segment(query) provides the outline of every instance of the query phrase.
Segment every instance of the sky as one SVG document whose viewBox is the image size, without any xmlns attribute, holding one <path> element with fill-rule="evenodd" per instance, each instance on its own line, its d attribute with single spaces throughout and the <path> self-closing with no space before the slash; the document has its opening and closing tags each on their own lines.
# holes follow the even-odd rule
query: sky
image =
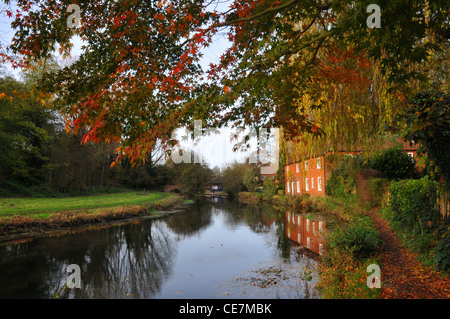
<svg viewBox="0 0 450 319">
<path fill-rule="evenodd" d="M 233 131 L 229 126 L 220 130 L 218 134 L 213 134 L 210 136 L 204 136 L 199 143 L 194 144 L 191 138 L 187 138 L 186 131 L 182 128 L 176 131 L 176 135 L 179 137 L 185 136 L 184 141 L 180 141 L 180 145 L 183 150 L 187 150 L 191 149 L 196 153 L 201 155 L 202 162 L 212 168 L 216 167 L 223 168 L 234 162 L 242 163 L 256 151 L 257 139 L 253 137 L 250 141 L 251 148 L 244 152 L 234 152 L 233 147 L 237 141 L 231 141 Z M 203 56 L 202 67 L 206 70 L 210 63 L 218 63 L 221 56 L 229 44 L 225 34 L 217 35 L 217 39 L 214 44 L 203 50 Z M 3 9 L 4 4 L 0 4 L 0 42 L 3 48 L 10 43 L 14 33 L 10 26 L 12 19 L 8 18 Z M 81 53 L 82 40 L 78 37 L 74 37 L 72 42 L 73 46 L 71 54 L 72 58 L 76 59 Z M 274 156 L 272 162 L 278 162 L 276 148 L 272 139 L 268 146 L 268 152 Z M 8 73 L 18 79 L 20 79 L 20 70 L 14 70 L 10 65 L 6 65 L 6 69 Z M 55 52 L 59 61 L 64 62 L 61 56 L 58 56 L 58 52 Z M 226 5 L 223 2 L 222 6 Z M 241 134 L 240 136 L 246 136 Z"/>
</svg>

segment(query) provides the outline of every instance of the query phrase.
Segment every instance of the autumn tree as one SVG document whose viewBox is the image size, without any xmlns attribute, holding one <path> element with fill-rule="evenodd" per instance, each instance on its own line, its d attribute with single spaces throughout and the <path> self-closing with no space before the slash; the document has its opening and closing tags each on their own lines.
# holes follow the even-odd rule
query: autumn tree
<svg viewBox="0 0 450 319">
<path fill-rule="evenodd" d="M 116 143 L 120 145 L 116 152 L 117 162 L 125 155 L 133 160 L 143 160 L 159 140 L 169 147 L 171 134 L 178 126 L 193 126 L 193 119 L 202 119 L 205 127 L 219 127 L 231 123 L 236 126 L 265 127 L 283 127 L 286 136 L 293 137 L 304 131 L 313 131 L 315 127 L 306 114 L 299 114 L 295 101 L 302 99 L 312 79 L 321 73 L 317 58 L 320 52 L 330 49 L 330 44 L 337 42 L 354 50 L 355 55 L 364 50 L 369 60 L 378 62 L 382 73 L 393 86 L 421 76 L 415 65 L 427 60 L 432 51 L 441 51 L 440 41 L 424 41 L 431 35 L 444 39 L 448 21 L 448 1 L 439 0 L 421 1 L 377 1 L 382 13 L 381 28 L 370 29 L 367 25 L 367 7 L 373 1 L 261 0 L 231 0 L 226 10 L 216 10 L 221 1 L 189 0 L 167 1 L 78 1 L 81 11 L 81 25 L 73 29 L 66 24 L 70 14 L 66 8 L 74 1 L 42 1 L 24 0 L 17 3 L 17 11 L 9 9 L 5 12 L 14 19 L 12 26 L 16 31 L 10 47 L 11 55 L 3 58 L 19 57 L 14 60 L 15 66 L 28 67 L 34 62 L 50 57 L 57 48 L 64 56 L 70 53 L 71 39 L 75 34 L 83 40 L 83 48 L 79 59 L 71 65 L 43 77 L 43 88 L 55 94 L 55 104 L 64 116 L 68 129 L 78 130 L 87 128 L 83 141 Z M 203 49 L 214 44 L 218 34 L 226 34 L 230 44 L 216 65 L 212 64 L 206 70 L 202 69 L 201 53 Z"/>
</svg>

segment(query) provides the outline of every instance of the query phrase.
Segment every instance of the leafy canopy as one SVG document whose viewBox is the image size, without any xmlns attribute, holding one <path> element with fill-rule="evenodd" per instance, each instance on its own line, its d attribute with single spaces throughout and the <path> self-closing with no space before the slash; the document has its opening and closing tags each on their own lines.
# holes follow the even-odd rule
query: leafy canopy
<svg viewBox="0 0 450 319">
<path fill-rule="evenodd" d="M 307 117 L 299 113 L 297 105 L 293 101 L 301 99 L 312 78 L 320 73 L 319 51 L 332 49 L 338 42 L 338 47 L 350 47 L 357 52 L 364 49 L 370 59 L 379 61 L 383 72 L 392 84 L 400 84 L 419 75 L 413 64 L 425 62 L 433 50 L 439 50 L 448 22 L 449 1 L 394 1 L 382 0 L 376 1 L 382 11 L 381 29 L 367 28 L 367 6 L 374 1 L 264 0 L 230 0 L 226 9 L 218 10 L 221 0 L 186 0 L 76 1 L 81 9 L 81 25 L 76 28 L 68 28 L 67 21 L 71 12 L 65 12 L 73 0 L 22 0 L 17 2 L 17 10 L 8 9 L 5 13 L 14 18 L 12 26 L 16 31 L 10 47 L 10 55 L 2 54 L 2 58 L 12 60 L 16 66 L 27 68 L 33 63 L 49 58 L 57 49 L 66 56 L 70 53 L 72 36 L 77 35 L 84 41 L 81 55 L 76 62 L 44 77 L 41 85 L 46 91 L 55 93 L 55 104 L 64 116 L 68 129 L 79 130 L 87 127 L 84 142 L 118 142 L 117 157 L 128 156 L 134 159 L 144 159 L 160 138 L 166 146 L 171 146 L 171 133 L 179 126 L 193 126 L 193 119 L 202 119 L 205 127 L 218 127 L 232 123 L 237 126 L 266 127 L 284 127 L 286 135 L 294 136 L 305 130 L 317 130 Z M 230 45 L 222 54 L 218 63 L 202 67 L 201 50 L 216 43 L 217 38 L 226 36 Z M 435 41 L 425 41 L 432 36 Z M 3 0 L 8 6 L 11 0 Z"/>
</svg>

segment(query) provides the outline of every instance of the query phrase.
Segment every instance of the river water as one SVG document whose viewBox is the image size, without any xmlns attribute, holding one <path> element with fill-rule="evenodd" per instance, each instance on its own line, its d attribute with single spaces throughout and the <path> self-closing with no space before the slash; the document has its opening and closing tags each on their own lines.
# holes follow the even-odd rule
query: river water
<svg viewBox="0 0 450 319">
<path fill-rule="evenodd" d="M 0 298 L 121 298 L 133 298 L 172 299 L 181 298 L 220 299 L 271 298 L 294 299 L 321 298 L 316 288 L 318 259 L 325 253 L 325 233 L 330 224 L 324 216 L 276 210 L 269 206 L 254 206 L 225 200 L 218 203 L 203 202 L 184 206 L 181 211 L 162 218 L 137 220 L 99 229 L 92 229 L 55 237 L 38 238 L 30 241 L 0 246 Z M 71 282 L 79 284 L 80 288 L 69 288 L 67 284 L 69 275 L 78 274 Z M 69 265 L 79 265 L 79 272 L 66 271 Z"/>
</svg>

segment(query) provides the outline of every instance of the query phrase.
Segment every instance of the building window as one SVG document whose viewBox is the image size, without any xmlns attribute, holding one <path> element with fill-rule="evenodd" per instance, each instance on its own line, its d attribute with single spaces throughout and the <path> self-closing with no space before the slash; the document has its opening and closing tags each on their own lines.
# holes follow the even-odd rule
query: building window
<svg viewBox="0 0 450 319">
<path fill-rule="evenodd" d="M 307 177 L 305 180 L 305 187 L 306 191 L 309 191 L 309 180 Z"/>
<path fill-rule="evenodd" d="M 308 171 L 308 161 L 305 161 L 305 171 Z"/>
<path fill-rule="evenodd" d="M 306 220 L 307 224 L 306 227 L 307 225 L 307 231 L 310 231 L 310 220 L 308 219 Z"/>
<path fill-rule="evenodd" d="M 310 249 L 311 248 L 311 244 L 310 237 L 307 237 L 307 248 Z"/>
<path fill-rule="evenodd" d="M 287 172 L 289 172 L 289 166 L 287 166 L 286 169 Z"/>
<path fill-rule="evenodd" d="M 322 191 L 322 178 L 320 177 L 317 178 L 318 186 L 318 191 Z"/>
<path fill-rule="evenodd" d="M 311 188 L 314 188 L 314 178 L 311 178 Z"/>
<path fill-rule="evenodd" d="M 300 227 L 301 224 L 301 219 L 300 215 L 298 215 L 298 219 L 297 222 Z"/>
<path fill-rule="evenodd" d="M 300 245 L 301 243 L 301 235 L 299 232 L 298 235 L 297 240 Z"/>
<path fill-rule="evenodd" d="M 301 192 L 300 189 L 300 181 L 297 181 L 297 192 L 300 193 Z"/>
<path fill-rule="evenodd" d="M 319 255 L 323 255 L 324 249 L 323 248 L 323 244 L 321 243 L 319 243 Z"/>
<path fill-rule="evenodd" d="M 289 193 L 290 192 L 289 183 L 285 184 L 287 185 L 287 192 Z"/>
<path fill-rule="evenodd" d="M 317 163 L 316 161 L 317 167 L 317 169 L 321 169 L 322 167 L 321 158 L 317 158 Z"/>
<path fill-rule="evenodd" d="M 296 173 L 299 173 L 299 164 L 296 164 Z"/>
</svg>

